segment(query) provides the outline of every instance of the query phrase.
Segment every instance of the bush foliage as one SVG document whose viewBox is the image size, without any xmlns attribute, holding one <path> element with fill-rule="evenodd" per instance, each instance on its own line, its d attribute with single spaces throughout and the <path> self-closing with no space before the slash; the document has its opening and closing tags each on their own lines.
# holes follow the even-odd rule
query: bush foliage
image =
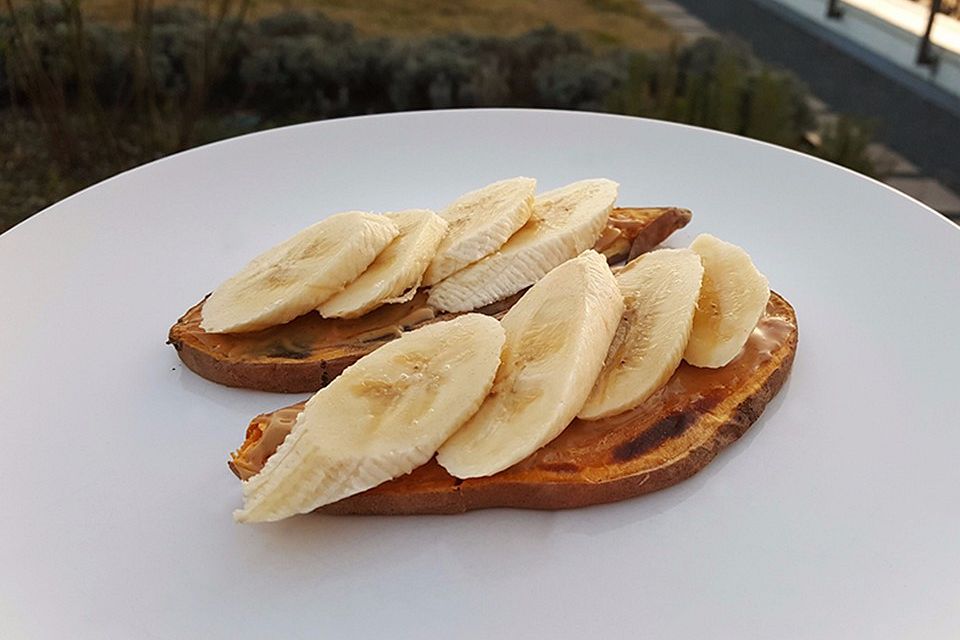
<svg viewBox="0 0 960 640">
<path fill-rule="evenodd" d="M 214 17 L 176 6 L 156 10 L 125 31 L 101 24 L 83 24 L 78 3 L 35 3 L 0 18 L 0 110 L 29 112 L 48 137 L 48 154 L 60 164 L 60 174 L 78 173 L 80 181 L 90 181 L 166 153 L 228 135 L 296 121 L 402 110 L 490 106 L 514 106 L 606 111 L 673 120 L 725 130 L 797 148 L 814 124 L 805 100 L 805 90 L 793 76 L 761 65 L 744 46 L 709 39 L 662 55 L 623 50 L 596 52 L 575 35 L 547 27 L 512 38 L 452 34 L 421 40 L 362 39 L 349 24 L 334 22 L 321 13 L 287 11 L 247 22 L 243 8 Z M 846 163 L 870 170 L 858 152 L 865 142 L 858 137 L 856 145 L 842 144 L 835 131 L 827 150 Z"/>
</svg>

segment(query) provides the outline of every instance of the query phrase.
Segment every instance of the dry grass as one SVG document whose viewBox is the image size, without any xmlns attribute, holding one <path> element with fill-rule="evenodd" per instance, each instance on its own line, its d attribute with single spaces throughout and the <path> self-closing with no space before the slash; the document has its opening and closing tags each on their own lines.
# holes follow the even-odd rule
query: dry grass
<svg viewBox="0 0 960 640">
<path fill-rule="evenodd" d="M 361 36 L 419 37 L 452 32 L 461 32 L 479 35 L 513 36 L 551 23 L 559 29 L 578 32 L 585 41 L 596 47 L 619 46 L 649 50 L 663 50 L 669 47 L 675 36 L 660 19 L 648 11 L 636 0 L 529 0 L 521 2 L 514 0 L 258 0 L 253 16 L 269 14 L 284 9 L 321 10 L 332 18 L 353 23 Z M 121 23 L 129 20 L 131 0 L 85 0 L 83 4 L 85 14 L 90 19 Z M 205 0 L 156 0 L 156 6 L 175 4 L 191 5 L 202 9 Z"/>
</svg>

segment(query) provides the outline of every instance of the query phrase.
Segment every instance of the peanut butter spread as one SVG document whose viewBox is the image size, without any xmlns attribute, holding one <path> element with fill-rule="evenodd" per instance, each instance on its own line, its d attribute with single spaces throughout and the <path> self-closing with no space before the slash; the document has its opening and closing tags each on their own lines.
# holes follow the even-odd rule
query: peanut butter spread
<svg viewBox="0 0 960 640">
<path fill-rule="evenodd" d="M 560 474 L 594 472 L 600 482 L 607 466 L 641 458 L 651 467 L 664 462 L 694 446 L 685 435 L 686 425 L 717 408 L 737 389 L 750 380 L 775 357 L 780 350 L 786 348 L 796 331 L 795 318 L 772 300 L 738 356 L 726 366 L 716 369 L 698 368 L 682 363 L 667 384 L 638 407 L 615 416 L 595 421 L 574 420 L 557 438 L 520 463 L 501 473 L 520 476 L 527 472 Z M 256 474 L 289 433 L 304 406 L 300 403 L 254 419 L 248 428 L 244 444 L 231 457 L 230 466 L 239 477 L 244 480 Z"/>
<path fill-rule="evenodd" d="M 384 305 L 356 319 L 324 319 L 316 312 L 309 313 L 282 325 L 253 332 L 229 334 L 206 333 L 200 327 L 202 304 L 195 305 L 179 322 L 179 333 L 199 342 L 208 352 L 224 359 L 241 359 L 248 362 L 279 362 L 309 359 L 319 352 L 332 347 L 355 345 L 359 343 L 390 340 L 415 327 L 449 316 L 440 314 L 426 304 L 427 292 L 421 291 L 405 303 Z M 611 212 L 607 226 L 595 246 L 597 251 L 604 254 L 611 264 L 624 261 L 632 251 L 636 240 L 652 227 L 658 227 L 656 237 L 665 237 L 675 229 L 684 226 L 689 218 L 689 212 L 667 208 L 617 208 Z M 499 317 L 508 309 L 518 296 L 511 297 L 476 311 Z"/>
</svg>

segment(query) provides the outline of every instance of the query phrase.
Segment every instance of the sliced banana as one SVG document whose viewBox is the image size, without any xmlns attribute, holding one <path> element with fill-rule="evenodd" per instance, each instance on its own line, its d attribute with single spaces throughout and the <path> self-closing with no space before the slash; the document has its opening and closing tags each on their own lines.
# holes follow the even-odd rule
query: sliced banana
<svg viewBox="0 0 960 640">
<path fill-rule="evenodd" d="M 475 412 L 491 389 L 505 339 L 503 329 L 495 319 L 478 314 L 468 314 L 446 322 L 439 322 L 411 332 L 383 346 L 357 362 L 309 400 L 286 439 L 257 474 L 244 483 L 244 507 L 233 514 L 239 522 L 273 521 L 313 510 L 412 471 L 429 460 L 440 445 Z"/>
<path fill-rule="evenodd" d="M 532 213 L 536 184 L 535 178 L 517 177 L 493 183 L 463 195 L 439 214 L 450 224 L 448 235 L 443 240 L 424 275 L 423 282 L 425 286 L 431 285 L 494 252 L 528 221 Z"/>
<path fill-rule="evenodd" d="M 459 479 L 494 474 L 522 460 L 558 435 L 573 419 L 584 403 L 600 370 L 623 311 L 623 298 L 604 257 L 591 249 L 552 270 L 522 297 L 501 320 L 506 336 L 502 362 L 491 392 L 477 413 L 440 448 L 437 458 L 441 465 Z"/>
<path fill-rule="evenodd" d="M 430 305 L 440 310 L 454 312 L 469 311 L 502 299 L 520 291 L 537 281 L 553 268 L 593 246 L 601 234 L 617 196 L 618 184 L 605 178 L 577 182 L 543 194 L 535 199 L 533 213 L 526 225 L 518 231 L 495 253 L 455 273 L 432 288 L 428 300 Z"/>
<path fill-rule="evenodd" d="M 400 232 L 396 224 L 385 217 L 358 211 L 351 211 L 333 215 L 307 228 L 255 258 L 238 273 L 219 286 L 203 303 L 201 329 L 211 333 L 224 333 L 252 331 L 287 322 L 314 309 L 360 275 Z"/>
<path fill-rule="evenodd" d="M 334 318 L 356 318 L 383 304 L 404 301 L 414 294 L 421 281 L 424 271 L 436 252 L 438 246 L 447 230 L 448 223 L 431 210 L 416 209 L 382 214 L 396 224 L 401 234 L 378 255 L 374 262 L 355 280 L 321 304 L 318 309 L 323 317 Z"/>
<path fill-rule="evenodd" d="M 703 280 L 690 338 L 683 357 L 689 364 L 699 367 L 717 368 L 726 365 L 738 355 L 764 311 L 770 294 L 767 280 L 756 268 L 744 249 L 703 233 L 691 243 L 690 248 L 700 255 L 704 268 Z"/>
<path fill-rule="evenodd" d="M 637 406 L 668 381 L 680 363 L 690 334 L 704 270 L 699 255 L 689 249 L 661 249 L 642 256 L 629 263 L 615 276 L 625 300 L 625 311 L 608 353 L 604 367 L 578 417 L 587 421 L 618 414 Z"/>
</svg>

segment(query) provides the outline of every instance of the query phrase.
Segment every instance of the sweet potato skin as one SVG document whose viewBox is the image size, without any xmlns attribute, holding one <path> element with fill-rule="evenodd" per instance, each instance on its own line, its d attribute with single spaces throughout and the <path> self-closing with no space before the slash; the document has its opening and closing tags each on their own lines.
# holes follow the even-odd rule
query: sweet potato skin
<svg viewBox="0 0 960 640">
<path fill-rule="evenodd" d="M 246 354 L 239 355 L 216 347 L 199 326 L 204 299 L 185 312 L 170 329 L 167 342 L 175 348 L 180 358 L 189 369 L 206 379 L 226 386 L 282 393 L 304 393 L 318 391 L 354 362 L 390 340 L 386 338 L 334 344 L 302 354 L 278 355 Z M 650 208 L 617 208 L 612 215 L 610 226 L 615 227 L 621 235 L 607 251 L 609 260 L 616 261 L 650 250 L 690 221 L 691 211 L 675 207 L 654 207 Z M 238 334 L 227 338 L 234 344 L 246 340 L 263 340 L 265 334 L 280 343 L 295 332 L 294 325 L 310 324 L 302 318 L 287 324 L 258 332 L 256 338 Z M 477 311 L 500 317 L 518 296 Z M 433 322 L 452 318 L 456 314 L 439 314 L 428 321 Z M 314 323 L 309 328 L 319 331 L 321 325 Z"/>
<path fill-rule="evenodd" d="M 773 292 L 764 318 L 773 319 L 780 332 L 770 353 L 764 352 L 757 366 L 742 370 L 749 374 L 738 376 L 734 370 L 712 370 L 710 386 L 694 396 L 684 392 L 667 400 L 655 395 L 637 410 L 625 413 L 626 420 L 613 417 L 612 428 L 595 430 L 575 422 L 560 437 L 515 466 L 489 477 L 459 480 L 451 476 L 433 460 L 412 472 L 318 510 L 330 514 L 397 515 L 410 514 L 454 514 L 476 509 L 503 507 L 552 510 L 573 508 L 618 501 L 669 487 L 697 473 L 750 428 L 782 387 L 791 370 L 799 340 L 795 312 L 785 299 Z M 256 473 L 271 451 L 262 452 L 263 460 L 253 460 L 242 446 L 230 463 L 232 471 L 243 478 Z M 252 420 L 245 445 L 255 440 L 272 414 L 264 414 Z M 570 434 L 577 438 L 575 447 L 564 441 L 569 432 L 581 428 L 587 436 Z M 282 410 L 294 417 L 299 404 Z"/>
</svg>

